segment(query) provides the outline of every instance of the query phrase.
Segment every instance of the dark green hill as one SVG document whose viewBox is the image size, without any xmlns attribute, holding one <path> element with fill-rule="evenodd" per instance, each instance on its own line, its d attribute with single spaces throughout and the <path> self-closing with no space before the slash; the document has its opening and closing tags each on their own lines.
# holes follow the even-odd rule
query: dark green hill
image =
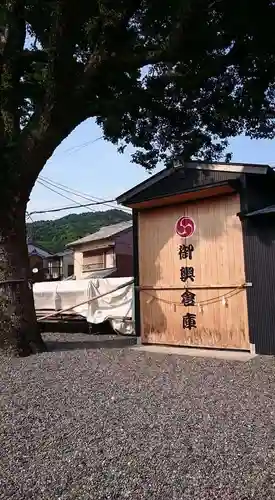
<svg viewBox="0 0 275 500">
<path fill-rule="evenodd" d="M 58 252 L 64 250 L 67 243 L 71 242 L 88 234 L 93 233 L 100 229 L 101 227 L 117 223 L 131 219 L 131 215 L 122 211 L 117 209 L 116 209 L 99 212 L 90 212 L 79 214 L 71 214 L 56 220 L 37 221 L 27 224 L 28 235 L 35 244 L 40 245 L 46 249 L 53 252 Z"/>
</svg>

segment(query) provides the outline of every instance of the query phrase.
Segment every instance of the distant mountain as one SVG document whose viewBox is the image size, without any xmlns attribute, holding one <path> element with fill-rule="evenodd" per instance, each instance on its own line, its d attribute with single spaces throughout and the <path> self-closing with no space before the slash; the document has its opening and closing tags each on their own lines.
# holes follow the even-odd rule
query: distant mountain
<svg viewBox="0 0 275 500">
<path fill-rule="evenodd" d="M 131 219 L 131 215 L 117 209 L 98 212 L 90 212 L 79 214 L 71 214 L 56 220 L 37 221 L 27 224 L 27 230 L 29 238 L 36 244 L 52 252 L 58 252 L 65 249 L 66 244 L 84 236 L 98 231 L 101 227 L 129 220 Z"/>
</svg>

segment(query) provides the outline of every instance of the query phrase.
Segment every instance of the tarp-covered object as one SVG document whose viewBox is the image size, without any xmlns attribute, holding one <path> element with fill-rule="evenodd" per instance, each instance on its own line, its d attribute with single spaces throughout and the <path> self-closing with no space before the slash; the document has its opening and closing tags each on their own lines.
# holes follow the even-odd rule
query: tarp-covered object
<svg viewBox="0 0 275 500">
<path fill-rule="evenodd" d="M 133 332 L 132 312 L 133 302 L 133 283 L 117 290 L 97 300 L 92 301 L 90 304 L 88 321 L 97 324 L 109 319 L 112 325 L 113 329 L 125 334 L 132 334 Z M 97 278 L 91 279 L 92 295 L 98 297 L 103 294 L 115 289 L 123 284 L 129 282 L 132 278 Z"/>
<path fill-rule="evenodd" d="M 51 282 L 45 281 L 47 282 L 42 282 L 34 283 L 33 287 L 33 291 L 35 306 L 35 310 L 56 310 L 56 295 L 58 284 L 61 282 Z"/>
<path fill-rule="evenodd" d="M 51 310 L 56 311 L 70 307 L 85 301 L 92 297 L 92 293 L 90 280 L 76 280 L 72 281 L 63 281 L 45 282 L 35 283 L 33 289 L 35 305 L 35 310 Z M 75 308 L 71 312 L 87 317 L 89 313 L 89 304 L 87 303 Z"/>
<path fill-rule="evenodd" d="M 126 334 L 133 334 L 132 310 L 133 292 L 133 285 L 128 285 L 118 290 L 114 291 L 116 288 L 131 281 L 131 277 L 126 278 L 95 278 L 88 280 L 81 280 L 50 282 L 35 283 L 33 289 L 35 305 L 36 311 L 45 310 L 58 311 L 75 305 L 71 312 L 81 315 L 86 318 L 88 322 L 98 324 L 106 320 L 110 321 L 114 330 Z M 77 304 L 97 297 L 99 298 L 78 307 Z M 112 292 L 101 298 L 100 295 L 108 292 Z"/>
</svg>

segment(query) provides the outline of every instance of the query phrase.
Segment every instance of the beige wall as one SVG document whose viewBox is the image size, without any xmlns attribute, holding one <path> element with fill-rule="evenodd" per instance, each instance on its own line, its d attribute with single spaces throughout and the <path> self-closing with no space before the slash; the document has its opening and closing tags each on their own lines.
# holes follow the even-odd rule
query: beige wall
<svg viewBox="0 0 275 500">
<path fill-rule="evenodd" d="M 115 258 L 114 249 L 112 248 L 106 252 L 106 268 L 110 268 L 115 267 Z"/>
<path fill-rule="evenodd" d="M 99 255 L 105 252 L 106 269 L 112 268 L 116 267 L 116 255 L 123 256 L 132 256 L 133 250 L 133 240 L 132 227 L 128 230 L 123 232 L 115 237 L 113 241 L 100 240 L 93 242 L 91 242 L 76 248 L 74 255 L 74 273 L 77 279 L 85 279 L 92 271 L 83 272 L 83 253 L 98 250 Z M 118 265 L 123 267 L 127 263 L 120 259 Z M 129 266 L 128 264 L 126 276 L 133 271 L 128 271 Z M 109 245 L 115 245 L 115 248 L 109 248 Z M 126 273 L 122 274 L 123 277 Z"/>
<path fill-rule="evenodd" d="M 82 274 L 83 259 L 83 255 L 82 251 L 76 250 L 74 252 L 74 272 L 76 279 L 82 279 Z"/>
<path fill-rule="evenodd" d="M 112 240 L 107 243 L 105 241 L 95 241 L 97 242 L 92 242 L 81 246 L 80 248 L 75 250 L 74 255 L 74 272 L 76 279 L 85 279 L 92 271 L 83 272 L 82 267 L 83 269 L 83 253 L 91 251 L 94 251 L 98 249 L 98 253 L 102 254 L 104 250 L 106 254 L 106 268 L 110 268 L 115 267 L 115 263 L 114 248 L 108 248 L 108 245 L 113 244 Z"/>
<path fill-rule="evenodd" d="M 245 281 L 242 228 L 238 213 L 241 209 L 239 195 L 234 194 L 226 196 L 209 198 L 192 203 L 188 203 L 141 211 L 139 215 L 139 275 L 141 314 L 141 337 L 143 343 L 239 349 L 249 350 L 249 345 L 246 288 L 241 288 Z M 189 238 L 182 238 L 175 231 L 176 221 L 183 216 L 193 218 L 196 226 L 194 234 Z M 194 315 L 196 323 L 190 329 L 183 326 L 183 319 L 187 314 Z M 193 305 L 183 303 L 182 294 L 187 292 L 195 295 Z M 184 269 L 194 270 L 192 278 L 182 279 L 182 273 Z M 191 256 L 181 255 L 182 245 L 191 246 Z"/>
</svg>

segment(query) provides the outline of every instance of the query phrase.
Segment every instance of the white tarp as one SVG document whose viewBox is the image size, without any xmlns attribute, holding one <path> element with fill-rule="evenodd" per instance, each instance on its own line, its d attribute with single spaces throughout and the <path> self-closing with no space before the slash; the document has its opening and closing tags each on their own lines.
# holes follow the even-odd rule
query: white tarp
<svg viewBox="0 0 275 500">
<path fill-rule="evenodd" d="M 51 310 L 56 311 L 67 308 L 88 300 L 91 296 L 91 285 L 90 280 L 76 280 L 74 281 L 59 281 L 35 283 L 33 289 L 35 308 L 37 310 Z M 72 312 L 88 317 L 89 311 L 89 304 L 87 303 L 81 306 L 74 308 Z"/>
<path fill-rule="evenodd" d="M 35 306 L 35 310 L 56 310 L 56 295 L 57 289 L 59 282 L 50 282 L 45 282 L 35 283 L 33 286 L 33 291 Z"/>
<path fill-rule="evenodd" d="M 111 292 L 121 285 L 128 283 L 132 278 L 128 277 L 126 278 L 95 278 L 87 280 L 81 280 L 50 282 L 43 282 L 34 284 L 33 291 L 36 310 L 61 310 L 75 305 L 71 312 L 79 314 L 86 318 L 88 322 L 97 324 L 106 320 L 110 320 L 112 327 L 120 333 L 129 334 L 133 333 L 132 309 L 133 295 L 133 285 L 128 285 L 118 290 Z M 76 305 L 93 297 L 100 297 L 99 298 L 80 306 Z M 110 293 L 104 297 L 99 296 L 107 292 Z"/>
<path fill-rule="evenodd" d="M 91 302 L 90 304 L 88 321 L 97 324 L 109 319 L 112 325 L 113 329 L 121 333 L 128 334 L 133 333 L 132 311 L 133 305 L 133 284 L 130 284 L 105 296 Z M 93 297 L 102 295 L 130 281 L 134 278 L 95 278 L 91 279 L 92 295 Z"/>
</svg>

